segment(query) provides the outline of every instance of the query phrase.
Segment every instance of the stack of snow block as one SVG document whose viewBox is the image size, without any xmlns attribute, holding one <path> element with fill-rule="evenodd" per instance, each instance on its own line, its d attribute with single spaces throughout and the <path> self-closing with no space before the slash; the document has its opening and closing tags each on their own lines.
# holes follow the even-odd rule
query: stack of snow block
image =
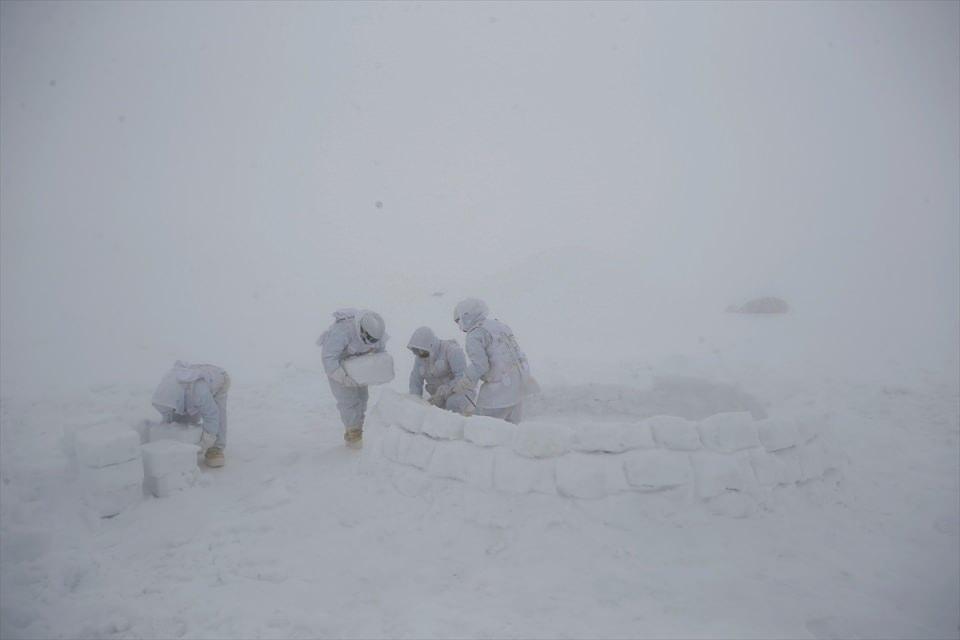
<svg viewBox="0 0 960 640">
<path fill-rule="evenodd" d="M 143 470 L 140 448 L 140 440 L 137 432 L 127 427 L 110 424 L 102 424 L 78 430 L 74 435 L 74 448 L 80 483 L 84 501 L 102 517 L 112 517 L 140 502 L 142 498 Z"/>
<path fill-rule="evenodd" d="M 432 406 L 418 398 L 385 390 L 374 412 L 386 429 L 372 450 L 386 460 L 422 471 L 430 477 L 455 479 L 477 488 L 492 489 L 508 493 L 542 493 L 592 500 L 622 492 L 658 493 L 674 499 L 703 503 L 712 512 L 738 516 L 751 514 L 773 489 L 819 479 L 836 466 L 819 435 L 820 420 L 809 418 L 768 418 L 758 421 L 748 412 L 719 413 L 697 422 L 675 416 L 660 415 L 633 422 L 604 422 L 569 425 L 537 420 L 514 425 L 498 419 L 479 416 L 464 417 Z"/>
<path fill-rule="evenodd" d="M 176 492 L 193 486 L 197 479 L 199 472 L 197 461 L 198 446 L 174 440 L 160 440 L 141 445 L 144 473 L 144 485 L 155 497 L 166 497 Z"/>
<path fill-rule="evenodd" d="M 394 362 L 392 357 L 389 353 L 381 352 L 352 357 L 343 361 L 344 371 L 355 381 L 364 386 L 386 384 L 394 379 Z"/>
</svg>

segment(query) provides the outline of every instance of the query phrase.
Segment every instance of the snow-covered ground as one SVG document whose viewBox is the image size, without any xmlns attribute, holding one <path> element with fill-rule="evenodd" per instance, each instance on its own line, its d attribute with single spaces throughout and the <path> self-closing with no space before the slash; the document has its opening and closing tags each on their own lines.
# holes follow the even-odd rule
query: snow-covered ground
<svg viewBox="0 0 960 640">
<path fill-rule="evenodd" d="M 277 372 L 271 384 L 237 382 L 231 391 L 232 431 L 226 468 L 205 471 L 198 486 L 165 499 L 151 498 L 114 518 L 102 520 L 85 511 L 59 443 L 65 425 L 105 419 L 132 424 L 149 415 L 149 387 L 105 386 L 71 398 L 2 398 L 2 634 L 4 638 L 177 637 L 628 637 L 941 638 L 958 636 L 958 498 L 958 397 L 954 380 L 933 374 L 911 386 L 811 380 L 803 387 L 778 388 L 766 375 L 757 377 L 758 401 L 769 409 L 801 405 L 830 419 L 830 446 L 844 455 L 840 476 L 782 489 L 763 509 L 741 520 L 713 515 L 696 504 L 651 501 L 648 495 L 626 493 L 595 500 L 477 490 L 458 482 L 435 479 L 344 449 L 333 400 L 316 370 L 292 364 Z M 643 412 L 630 402 L 598 411 L 605 395 L 593 385 L 547 388 L 535 411 L 548 417 L 555 402 L 568 418 L 615 412 L 619 418 Z M 754 391 L 741 380 L 739 395 L 717 391 L 716 382 L 690 377 L 687 384 L 660 386 L 661 405 L 709 412 Z"/>
<path fill-rule="evenodd" d="M 957 638 L 960 634 L 960 214 L 960 4 L 953 2 L 815 3 L 619 2 L 0 2 L 0 638 L 615 638 Z M 544 392 L 526 407 L 532 423 L 632 425 L 658 413 L 698 422 L 721 411 L 811 418 L 837 470 L 769 491 L 757 508 L 719 515 L 699 499 L 623 489 L 596 500 L 480 489 L 378 456 L 389 430 L 371 420 L 363 452 L 348 451 L 314 342 L 338 307 L 370 307 L 384 316 L 398 375 L 388 388 L 403 393 L 412 359 L 405 342 L 421 324 L 462 342 L 451 311 L 464 296 L 480 296 L 514 331 Z M 83 504 L 80 479 L 64 452 L 64 435 L 85 424 L 131 427 L 150 417 L 152 388 L 176 359 L 223 365 L 232 378 L 226 467 L 202 471 L 196 486 L 102 519 Z M 722 312 L 757 296 L 779 296 L 791 306 L 785 315 L 755 316 Z"/>
</svg>

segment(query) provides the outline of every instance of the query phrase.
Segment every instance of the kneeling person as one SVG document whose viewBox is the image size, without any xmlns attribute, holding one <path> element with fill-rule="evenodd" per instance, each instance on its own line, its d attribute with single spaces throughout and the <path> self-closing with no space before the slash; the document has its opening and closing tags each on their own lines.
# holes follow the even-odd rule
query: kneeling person
<svg viewBox="0 0 960 640">
<path fill-rule="evenodd" d="M 439 340 L 429 327 L 421 327 L 416 330 L 408 343 L 408 347 L 416 358 L 410 375 L 409 390 L 412 395 L 422 398 L 424 390 L 429 394 L 431 404 L 457 413 L 466 414 L 475 408 L 473 388 L 455 392 L 453 388 L 454 382 L 466 372 L 466 359 L 463 351 L 456 340 Z"/>
<path fill-rule="evenodd" d="M 161 381 L 153 396 L 152 404 L 160 413 L 165 423 L 201 424 L 204 432 L 204 442 L 213 442 L 206 448 L 204 459 L 208 467 L 222 467 L 225 462 L 224 453 L 227 429 L 227 396 L 230 385 L 230 377 L 224 369 L 211 364 L 193 364 L 177 361 Z"/>
</svg>

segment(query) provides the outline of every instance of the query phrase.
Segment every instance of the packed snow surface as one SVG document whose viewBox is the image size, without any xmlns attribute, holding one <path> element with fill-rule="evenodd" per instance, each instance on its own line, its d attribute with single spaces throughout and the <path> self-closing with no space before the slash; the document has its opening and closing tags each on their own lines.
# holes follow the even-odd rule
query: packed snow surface
<svg viewBox="0 0 960 640">
<path fill-rule="evenodd" d="M 153 477 L 141 502 L 105 519 L 84 498 L 85 484 L 57 445 L 74 424 L 99 421 L 108 406 L 112 422 L 136 426 L 148 413 L 151 388 L 107 387 L 51 403 L 3 398 L 2 570 L 3 638 L 442 637 L 956 637 L 957 633 L 957 391 L 934 380 L 898 389 L 850 383 L 764 388 L 765 419 L 717 410 L 713 418 L 696 413 L 671 423 L 702 444 L 656 436 L 671 420 L 596 412 L 594 387 L 566 388 L 583 403 L 553 435 L 547 432 L 558 416 L 542 410 L 518 428 L 496 420 L 447 414 L 387 389 L 374 392 L 366 446 L 362 453 L 344 449 L 334 403 L 319 372 L 291 365 L 270 385 L 237 383 L 231 391 L 231 434 L 226 467 L 189 476 L 195 446 L 167 439 L 145 445 L 143 458 Z M 795 423 L 778 421 L 775 414 L 794 412 L 831 425 L 808 442 Z M 103 451 L 122 451 L 106 428 L 88 432 L 104 441 Z M 823 442 L 822 458 L 799 445 Z"/>
</svg>

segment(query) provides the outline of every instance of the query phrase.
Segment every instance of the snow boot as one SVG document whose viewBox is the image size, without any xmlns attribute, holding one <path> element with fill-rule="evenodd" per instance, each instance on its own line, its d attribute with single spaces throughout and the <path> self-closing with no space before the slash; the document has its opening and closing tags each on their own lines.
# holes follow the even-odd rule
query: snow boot
<svg viewBox="0 0 960 640">
<path fill-rule="evenodd" d="M 207 466 L 213 468 L 218 468 L 224 466 L 225 460 L 221 447 L 211 446 L 206 451 L 204 455 L 204 459 Z"/>
<path fill-rule="evenodd" d="M 362 426 L 357 426 L 355 427 L 348 427 L 344 434 L 344 440 L 347 447 L 353 449 L 358 449 L 362 447 Z"/>
</svg>

